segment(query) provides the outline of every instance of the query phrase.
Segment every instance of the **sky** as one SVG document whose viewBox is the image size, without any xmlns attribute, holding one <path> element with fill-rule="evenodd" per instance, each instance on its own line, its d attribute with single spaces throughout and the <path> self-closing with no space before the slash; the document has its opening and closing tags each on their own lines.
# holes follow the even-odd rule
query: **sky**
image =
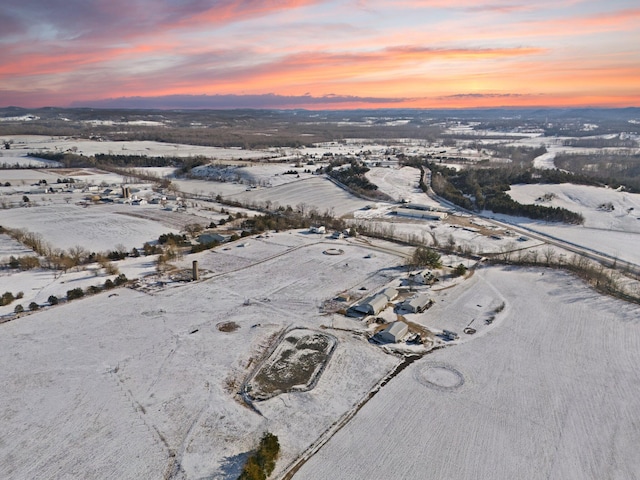
<svg viewBox="0 0 640 480">
<path fill-rule="evenodd" d="M 0 12 L 0 107 L 78 106 L 144 108 L 303 108 L 309 109 L 531 107 L 617 107 L 640 106 L 640 3 L 636 0 L 343 0 L 3 0 Z"/>
</svg>

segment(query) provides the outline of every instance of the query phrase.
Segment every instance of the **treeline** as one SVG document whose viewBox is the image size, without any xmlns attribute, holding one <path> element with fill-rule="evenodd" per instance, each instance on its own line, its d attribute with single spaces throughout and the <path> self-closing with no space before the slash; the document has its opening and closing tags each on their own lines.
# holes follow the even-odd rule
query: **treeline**
<svg viewBox="0 0 640 480">
<path fill-rule="evenodd" d="M 614 264 L 610 269 L 581 255 L 574 255 L 567 259 L 555 251 L 554 247 L 548 246 L 542 251 L 533 249 L 513 251 L 507 251 L 491 254 L 484 254 L 490 263 L 497 264 L 535 266 L 563 269 L 573 273 L 599 292 L 608 295 L 640 305 L 640 289 L 636 284 L 635 293 L 630 291 L 629 282 L 631 275 L 628 266 Z M 639 278 L 636 273 L 635 277 L 636 283 Z"/>
<path fill-rule="evenodd" d="M 96 154 L 95 157 L 97 163 L 102 164 L 108 164 L 121 167 L 137 167 L 141 168 L 146 167 L 175 167 L 180 165 L 183 163 L 183 159 L 179 157 L 158 157 L 142 155 L 128 155 L 120 154 L 116 155 L 112 154 Z"/>
<path fill-rule="evenodd" d="M 355 162 L 351 162 L 350 166 L 345 168 L 334 168 L 330 165 L 326 168 L 325 172 L 333 178 L 347 186 L 353 188 L 368 191 L 374 191 L 378 189 L 377 185 L 374 184 L 365 177 L 365 173 L 369 171 L 369 168 L 354 161 Z"/>
<path fill-rule="evenodd" d="M 561 143 L 565 146 L 584 148 L 636 148 L 639 146 L 636 140 L 632 138 L 621 138 L 619 135 L 613 138 L 599 137 L 575 138 L 566 139 Z"/>
<path fill-rule="evenodd" d="M 314 224 L 323 224 L 327 229 L 338 230 L 343 230 L 347 227 L 343 219 L 333 217 L 329 214 L 321 214 L 314 210 L 308 212 L 294 211 L 291 206 L 280 207 L 277 211 L 260 215 L 245 219 L 240 226 L 242 230 L 252 234 L 260 233 L 271 230 L 279 231 L 300 228 L 308 228 Z"/>
<path fill-rule="evenodd" d="M 109 154 L 98 154 L 90 157 L 72 152 L 47 152 L 28 153 L 28 156 L 47 160 L 59 161 L 66 168 L 75 168 L 98 167 L 110 170 L 126 168 L 165 167 L 173 167 L 178 168 L 181 173 L 186 174 L 190 172 L 192 168 L 209 163 L 209 159 L 203 156 L 187 157 L 161 157 L 141 155 Z"/>
<path fill-rule="evenodd" d="M 548 152 L 545 146 L 538 147 L 510 146 L 499 144 L 490 146 L 484 148 L 490 148 L 494 151 L 493 157 L 508 158 L 516 165 L 527 167 L 532 166 L 534 159 Z"/>
<path fill-rule="evenodd" d="M 523 216 L 528 218 L 550 222 L 562 222 L 572 224 L 584 224 L 584 218 L 581 214 L 559 207 L 553 207 L 530 204 L 522 204 L 514 200 L 507 194 L 503 192 L 499 192 L 486 198 L 483 207 L 496 213 L 501 213 L 516 216 Z"/>
<path fill-rule="evenodd" d="M 558 170 L 537 170 L 529 168 L 525 169 L 517 167 L 482 169 L 467 169 L 459 171 L 442 165 L 428 162 L 426 166 L 431 170 L 431 186 L 436 194 L 464 208 L 471 210 L 481 210 L 488 209 L 498 213 L 520 216 L 548 221 L 581 224 L 585 221 L 582 215 L 560 207 L 551 207 L 532 204 L 524 205 L 514 200 L 505 192 L 510 191 L 510 184 L 556 183 L 572 182 L 593 185 L 599 185 L 594 179 L 584 176 L 578 176 L 571 173 Z M 422 183 L 423 190 L 428 187 Z"/>
<path fill-rule="evenodd" d="M 631 153 L 617 153 L 603 152 L 599 154 L 557 154 L 554 160 L 557 167 L 561 169 L 570 171 L 583 177 L 589 178 L 596 182 L 600 182 L 614 189 L 624 185 L 625 190 L 635 193 L 640 193 L 640 155 Z"/>
</svg>

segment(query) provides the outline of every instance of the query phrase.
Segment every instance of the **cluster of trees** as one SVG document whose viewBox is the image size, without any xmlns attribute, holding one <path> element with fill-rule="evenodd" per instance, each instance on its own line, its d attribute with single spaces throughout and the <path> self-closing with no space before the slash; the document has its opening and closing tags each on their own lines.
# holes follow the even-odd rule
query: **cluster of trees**
<svg viewBox="0 0 640 480">
<path fill-rule="evenodd" d="M 79 287 L 66 291 L 66 297 L 67 301 L 81 298 L 88 294 L 97 294 L 104 290 L 108 290 L 120 286 L 125 285 L 128 281 L 127 277 L 123 274 L 119 274 L 114 280 L 108 279 L 105 282 L 102 286 L 98 285 L 91 286 L 86 289 L 86 291 Z M 5 292 L 0 303 L 2 305 L 9 305 L 14 299 L 13 295 L 9 292 Z M 50 295 L 48 298 L 49 305 L 57 305 L 59 301 L 58 297 L 54 295 Z M 42 307 L 34 301 L 31 301 L 28 307 L 30 311 L 36 311 Z M 15 305 L 14 313 L 18 314 L 24 312 L 24 307 L 21 305 Z M 23 293 L 19 292 L 15 299 L 23 298 Z"/>
<path fill-rule="evenodd" d="M 10 256 L 9 261 L 9 267 L 14 269 L 27 270 L 38 268 L 40 264 L 38 257 L 34 256 L 28 256 L 18 257 Z"/>
<path fill-rule="evenodd" d="M 511 160 L 513 164 L 528 167 L 532 166 L 534 158 L 547 153 L 547 149 L 543 146 L 537 147 L 515 146 L 512 145 L 496 144 L 490 146 L 486 146 L 483 148 L 490 148 L 493 152 L 493 157 L 506 158 Z"/>
<path fill-rule="evenodd" d="M 108 164 L 121 167 L 135 167 L 139 168 L 148 167 L 171 167 L 180 165 L 183 163 L 183 159 L 179 157 L 158 157 L 142 155 L 110 154 L 95 154 L 95 160 L 100 164 Z"/>
<path fill-rule="evenodd" d="M 177 246 L 184 246 L 189 245 L 189 241 L 187 240 L 186 235 L 182 234 L 167 233 L 165 234 L 161 234 L 158 239 L 158 243 L 161 245 L 169 244 Z"/>
<path fill-rule="evenodd" d="M 23 292 L 18 292 L 18 294 L 14 296 L 13 292 L 7 291 L 0 297 L 0 306 L 5 306 L 11 304 L 14 300 L 23 298 Z"/>
<path fill-rule="evenodd" d="M 612 188 L 623 186 L 628 191 L 635 193 L 640 193 L 640 154 L 604 152 L 600 154 L 557 154 L 554 160 L 557 167 L 590 179 L 594 183 L 605 184 Z"/>
<path fill-rule="evenodd" d="M 102 286 L 98 285 L 94 285 L 87 288 L 86 291 L 79 287 L 66 291 L 66 297 L 68 301 L 84 297 L 87 294 L 94 294 L 99 293 L 104 290 L 109 290 L 119 286 L 125 285 L 128 281 L 127 277 L 121 273 L 113 280 L 107 279 Z M 57 297 L 55 299 L 55 303 L 52 303 L 50 298 L 49 303 L 54 304 L 58 303 Z"/>
<path fill-rule="evenodd" d="M 601 136 L 582 138 L 573 138 L 567 139 L 562 142 L 564 146 L 568 146 L 582 148 L 636 148 L 639 146 L 636 140 L 628 137 L 624 138 L 619 135 L 612 138 L 601 137 Z"/>
<path fill-rule="evenodd" d="M 378 189 L 377 185 L 374 184 L 365 177 L 365 173 L 369 171 L 369 168 L 354 161 L 352 161 L 349 167 L 339 169 L 327 167 L 326 172 L 333 178 L 347 186 L 357 191 L 374 191 Z"/>
<path fill-rule="evenodd" d="M 431 185 L 436 194 L 464 208 L 479 210 L 488 209 L 498 213 L 521 216 L 548 221 L 582 224 L 585 220 L 580 214 L 558 207 L 551 207 L 532 204 L 524 205 L 514 200 L 506 193 L 510 188 L 510 184 L 551 183 L 560 183 L 569 182 L 587 184 L 597 184 L 592 178 L 576 175 L 558 170 L 536 170 L 529 168 L 525 169 L 517 167 L 482 169 L 467 169 L 460 171 L 438 164 L 428 163 L 427 167 L 432 170 Z M 423 188 L 427 187 L 422 183 Z"/>
<path fill-rule="evenodd" d="M 313 209 L 306 211 L 303 209 L 294 210 L 290 205 L 286 207 L 280 207 L 275 212 L 271 212 L 246 219 L 241 223 L 241 228 L 249 234 L 260 233 L 270 230 L 286 230 L 298 228 L 307 228 L 314 224 L 320 224 L 325 225 L 328 229 L 339 230 L 345 229 L 346 225 L 342 219 L 336 218 L 326 212 L 322 214 Z"/>
<path fill-rule="evenodd" d="M 410 259 L 408 259 L 408 264 L 415 268 L 431 268 L 436 269 L 442 267 L 441 255 L 435 250 L 431 248 L 423 246 L 418 246 L 414 251 Z"/>
<path fill-rule="evenodd" d="M 266 480 L 274 470 L 277 458 L 279 454 L 280 448 L 279 442 L 277 436 L 267 432 L 263 436 L 256 452 L 249 457 L 238 479 L 239 480 Z"/>
<path fill-rule="evenodd" d="M 484 207 L 496 213 L 500 213 L 517 216 L 522 216 L 533 219 L 541 220 L 549 222 L 561 222 L 580 225 L 584 223 L 584 217 L 580 214 L 561 207 L 553 207 L 530 204 L 522 204 L 514 200 L 507 194 L 503 192 L 499 192 L 487 198 L 484 204 Z"/>
<path fill-rule="evenodd" d="M 72 247 L 66 251 L 52 247 L 42 239 L 41 235 L 22 229 L 10 229 L 0 227 L 0 233 L 5 233 L 32 250 L 40 256 L 27 255 L 20 257 L 10 256 L 8 266 L 12 268 L 27 270 L 40 267 L 65 271 L 71 268 L 98 262 L 106 270 L 107 274 L 117 274 L 117 267 L 108 261 L 122 259 L 128 255 L 125 247 L 119 244 L 114 251 L 103 253 L 90 252 L 81 246 Z"/>
</svg>

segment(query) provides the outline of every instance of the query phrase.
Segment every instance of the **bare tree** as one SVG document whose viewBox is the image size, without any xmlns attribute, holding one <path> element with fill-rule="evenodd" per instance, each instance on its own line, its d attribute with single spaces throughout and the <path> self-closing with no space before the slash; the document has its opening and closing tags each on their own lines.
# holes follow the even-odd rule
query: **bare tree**
<svg viewBox="0 0 640 480">
<path fill-rule="evenodd" d="M 554 261 L 556 257 L 556 252 L 554 248 L 552 246 L 548 245 L 543 251 L 544 259 L 545 257 L 545 262 L 547 266 L 551 265 Z"/>
<path fill-rule="evenodd" d="M 69 257 L 73 263 L 73 266 L 78 266 L 84 261 L 88 254 L 88 251 L 82 246 L 77 245 L 70 248 L 69 251 Z"/>
</svg>

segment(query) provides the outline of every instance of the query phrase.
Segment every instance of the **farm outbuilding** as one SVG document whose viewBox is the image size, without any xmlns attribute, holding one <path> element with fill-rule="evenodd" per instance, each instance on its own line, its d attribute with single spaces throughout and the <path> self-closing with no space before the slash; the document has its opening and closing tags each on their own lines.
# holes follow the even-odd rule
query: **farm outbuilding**
<svg viewBox="0 0 640 480">
<path fill-rule="evenodd" d="M 382 293 L 366 298 L 352 308 L 357 312 L 372 315 L 376 315 L 384 309 L 389 301 L 388 297 Z"/>
<path fill-rule="evenodd" d="M 381 341 L 387 342 L 396 343 L 400 341 L 407 335 L 408 331 L 408 326 L 405 322 L 397 321 L 392 323 L 383 330 L 377 334 Z"/>
<path fill-rule="evenodd" d="M 229 238 L 217 233 L 203 233 L 198 237 L 198 241 L 200 244 L 223 243 Z"/>
<path fill-rule="evenodd" d="M 427 294 L 420 294 L 404 301 L 402 304 L 402 308 L 413 313 L 420 313 L 427 309 L 433 303 Z"/>
<path fill-rule="evenodd" d="M 445 220 L 448 216 L 447 212 L 431 211 L 418 209 L 406 207 L 399 207 L 394 209 L 392 213 L 402 216 L 422 219 L 431 220 Z"/>
<path fill-rule="evenodd" d="M 381 294 L 386 296 L 388 300 L 389 301 L 393 301 L 398 295 L 398 291 L 396 288 L 390 287 L 386 287 L 381 293 Z"/>
</svg>

